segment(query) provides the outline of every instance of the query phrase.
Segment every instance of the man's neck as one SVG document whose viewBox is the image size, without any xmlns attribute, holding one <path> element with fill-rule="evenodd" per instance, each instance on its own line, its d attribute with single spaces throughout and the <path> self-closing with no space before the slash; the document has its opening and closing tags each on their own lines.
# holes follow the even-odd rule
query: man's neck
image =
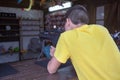
<svg viewBox="0 0 120 80">
<path fill-rule="evenodd" d="M 79 24 L 74 27 L 76 28 L 80 27 L 86 24 Z"/>
</svg>

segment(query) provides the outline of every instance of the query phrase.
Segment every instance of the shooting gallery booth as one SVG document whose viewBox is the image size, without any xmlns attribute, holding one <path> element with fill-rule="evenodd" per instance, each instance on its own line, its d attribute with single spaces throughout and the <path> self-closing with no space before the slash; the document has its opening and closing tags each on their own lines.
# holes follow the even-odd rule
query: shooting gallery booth
<svg viewBox="0 0 120 80">
<path fill-rule="evenodd" d="M 50 51 L 50 45 L 56 46 L 58 40 L 61 33 L 64 32 L 65 16 L 66 11 L 71 7 L 78 4 L 85 6 L 88 11 L 89 19 L 89 23 L 92 24 L 99 24 L 105 26 L 109 31 L 111 35 L 115 41 L 119 49 L 120 47 L 120 1 L 118 0 L 1 0 L 0 3 L 0 80 L 18 80 L 18 78 L 21 80 L 78 80 L 77 76 L 73 67 L 70 61 L 66 63 L 61 65 L 56 74 L 50 75 L 47 70 L 47 64 L 50 59 L 50 55 L 48 54 Z"/>
</svg>

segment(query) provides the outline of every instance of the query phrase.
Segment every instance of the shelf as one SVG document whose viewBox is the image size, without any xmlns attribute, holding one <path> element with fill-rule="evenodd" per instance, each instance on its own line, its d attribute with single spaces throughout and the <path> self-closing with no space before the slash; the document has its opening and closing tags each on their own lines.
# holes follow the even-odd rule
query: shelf
<svg viewBox="0 0 120 80">
<path fill-rule="evenodd" d="M 0 18 L 0 42 L 7 42 L 11 41 L 9 42 L 14 41 L 19 41 L 20 28 L 19 23 L 19 19 L 13 18 Z"/>
<path fill-rule="evenodd" d="M 25 24 L 21 24 L 21 26 L 40 26 L 42 25 L 37 25 Z"/>
<path fill-rule="evenodd" d="M 12 54 L 8 51 L 5 52 L 0 54 L 4 56 L 5 55 Z M 14 52 L 13 50 L 12 55 L 15 54 L 19 54 L 19 52 Z"/>
<path fill-rule="evenodd" d="M 4 24 L 3 22 L 2 24 L 0 23 L 1 26 L 9 25 L 11 26 L 14 25 L 12 26 L 16 25 L 19 26 L 19 24 L 15 24 L 9 23 L 5 24 L 7 23 Z"/>
<path fill-rule="evenodd" d="M 19 36 L 0 36 L 1 40 L 0 38 L 0 42 L 10 42 L 15 41 L 19 41 Z"/>
<path fill-rule="evenodd" d="M 6 17 L 2 18 L 4 17 L 0 17 L 0 19 L 12 20 L 19 20 L 19 19 L 11 17 L 7 18 L 9 17 L 5 18 Z"/>
<path fill-rule="evenodd" d="M 0 35 L 0 38 L 12 37 L 19 37 L 19 35 L 7 35 L 3 36 L 5 35 Z"/>
<path fill-rule="evenodd" d="M 19 30 L 22 31 L 41 31 L 39 30 Z"/>
<path fill-rule="evenodd" d="M 9 31 L 20 31 L 18 30 L 0 30 L 1 31 L 3 32 L 6 31 L 4 32 Z"/>
<path fill-rule="evenodd" d="M 14 17 L 12 16 L 7 16 L 9 17 L 6 16 L 0 17 L 0 44 L 3 43 L 3 45 L 8 46 L 6 47 L 14 46 L 14 45 L 12 44 L 8 45 L 7 43 L 6 45 L 6 41 L 8 43 L 15 42 L 19 42 L 17 43 L 19 44 L 15 44 L 15 46 L 17 45 L 18 45 L 19 49 L 19 51 L 20 51 L 20 45 L 21 47 L 20 40 L 20 19 L 18 19 L 15 17 L 16 15 Z M 20 52 L 18 54 L 18 59 L 21 60 L 21 56 Z M 9 14 L 8 12 L 7 14 Z"/>
<path fill-rule="evenodd" d="M 21 21 L 40 21 L 40 19 L 21 19 Z"/>
<path fill-rule="evenodd" d="M 26 37 L 31 36 L 39 36 L 39 34 L 35 34 L 37 35 L 22 35 L 20 36 L 25 37 L 28 36 Z"/>
</svg>

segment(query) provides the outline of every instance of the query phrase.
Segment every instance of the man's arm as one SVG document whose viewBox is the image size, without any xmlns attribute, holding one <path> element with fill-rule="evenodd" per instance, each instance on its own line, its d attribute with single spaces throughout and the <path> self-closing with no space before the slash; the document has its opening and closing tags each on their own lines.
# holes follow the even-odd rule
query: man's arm
<svg viewBox="0 0 120 80">
<path fill-rule="evenodd" d="M 47 67 L 49 73 L 52 74 L 56 72 L 61 63 L 54 57 L 54 55 L 55 49 L 52 45 L 50 49 L 50 54 L 52 58 L 51 59 L 48 64 Z"/>
<path fill-rule="evenodd" d="M 55 73 L 61 64 L 57 59 L 53 56 L 51 60 L 49 62 L 47 66 L 47 69 L 50 74 L 51 74 Z"/>
</svg>

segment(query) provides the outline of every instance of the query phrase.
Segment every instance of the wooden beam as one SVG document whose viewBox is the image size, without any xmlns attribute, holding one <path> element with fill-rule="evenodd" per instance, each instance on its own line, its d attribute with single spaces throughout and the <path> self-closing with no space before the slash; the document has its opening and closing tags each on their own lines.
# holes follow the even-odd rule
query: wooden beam
<svg viewBox="0 0 120 80">
<path fill-rule="evenodd" d="M 24 0 L 20 3 L 18 5 L 17 0 L 0 0 L 0 6 L 2 7 L 6 7 L 19 8 L 28 8 L 29 6 L 29 2 L 30 4 L 29 0 Z M 32 9 L 43 10 L 44 10 L 45 6 L 40 6 L 39 4 L 39 0 L 35 0 L 35 4 L 33 5 Z"/>
</svg>

